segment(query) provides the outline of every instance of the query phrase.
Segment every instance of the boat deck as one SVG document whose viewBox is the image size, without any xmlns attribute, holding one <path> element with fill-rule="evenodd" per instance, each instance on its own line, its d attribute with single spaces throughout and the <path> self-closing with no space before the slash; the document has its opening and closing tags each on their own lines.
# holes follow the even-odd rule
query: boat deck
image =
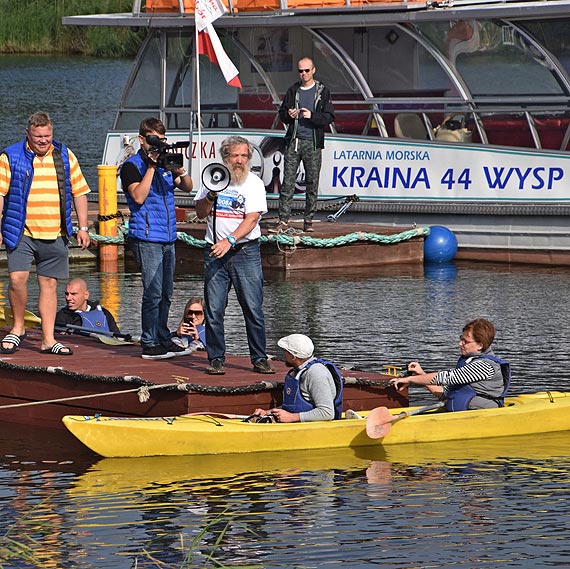
<svg viewBox="0 0 570 569">
<path fill-rule="evenodd" d="M 140 346 L 131 344 L 112 346 L 104 344 L 98 340 L 77 335 L 64 336 L 57 338 L 75 351 L 72 356 L 40 354 L 41 335 L 38 329 L 28 329 L 27 336 L 15 354 L 0 354 L 0 420 L 62 428 L 61 419 L 65 414 L 96 414 L 135 416 L 178 415 L 203 411 L 223 413 L 250 414 L 257 407 L 269 408 L 280 404 L 283 379 L 287 369 L 282 361 L 273 361 L 277 374 L 264 376 L 253 372 L 248 357 L 228 356 L 226 363 L 226 374 L 222 376 L 210 376 L 205 373 L 208 362 L 205 351 L 163 360 L 142 360 Z M 342 369 L 345 380 L 344 407 L 362 411 L 378 406 L 398 407 L 408 405 L 407 393 L 399 393 L 387 384 L 388 376 L 377 373 Z M 148 400 L 142 403 L 138 397 L 145 394 L 148 387 Z"/>
</svg>

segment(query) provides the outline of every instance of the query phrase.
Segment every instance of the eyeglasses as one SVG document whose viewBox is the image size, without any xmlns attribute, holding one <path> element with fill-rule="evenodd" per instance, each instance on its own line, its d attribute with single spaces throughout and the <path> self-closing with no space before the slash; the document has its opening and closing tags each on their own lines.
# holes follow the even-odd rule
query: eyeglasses
<svg viewBox="0 0 570 569">
<path fill-rule="evenodd" d="M 475 340 L 469 340 L 462 336 L 460 336 L 459 339 L 459 343 L 462 344 L 466 345 L 471 343 L 475 343 L 477 341 Z"/>
<path fill-rule="evenodd" d="M 186 317 L 200 316 L 203 315 L 203 311 L 188 310 L 186 314 Z"/>
<path fill-rule="evenodd" d="M 301 74 L 304 73 L 308 73 L 312 70 L 310 69 L 300 69 L 297 71 Z"/>
</svg>

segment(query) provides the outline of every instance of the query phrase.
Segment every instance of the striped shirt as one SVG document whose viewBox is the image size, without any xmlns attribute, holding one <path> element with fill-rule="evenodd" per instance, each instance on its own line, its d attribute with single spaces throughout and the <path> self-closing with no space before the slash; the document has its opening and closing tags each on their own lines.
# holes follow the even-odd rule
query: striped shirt
<svg viewBox="0 0 570 569">
<path fill-rule="evenodd" d="M 34 175 L 27 204 L 24 235 L 37 239 L 52 240 L 61 235 L 60 197 L 56 171 L 53 158 L 53 145 L 44 157 L 35 156 L 33 160 Z M 90 189 L 82 173 L 77 158 L 68 148 L 70 167 L 70 179 L 72 195 L 75 198 L 89 193 Z M 10 190 L 11 174 L 8 157 L 4 153 L 0 155 L 0 196 L 6 196 Z"/>
<path fill-rule="evenodd" d="M 443 371 L 438 372 L 431 384 L 443 386 L 443 395 L 446 396 L 452 388 L 456 388 L 466 385 L 471 385 L 478 394 L 494 397 L 499 397 L 503 391 L 504 387 L 502 376 L 497 370 L 498 364 L 494 365 L 492 361 L 484 358 L 474 358 L 466 365 L 460 368 Z"/>
</svg>

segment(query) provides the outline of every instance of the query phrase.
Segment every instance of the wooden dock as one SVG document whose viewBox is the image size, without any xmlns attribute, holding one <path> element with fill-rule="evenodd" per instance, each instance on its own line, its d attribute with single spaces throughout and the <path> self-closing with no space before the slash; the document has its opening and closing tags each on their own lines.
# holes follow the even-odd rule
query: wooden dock
<svg viewBox="0 0 570 569">
<path fill-rule="evenodd" d="M 273 222 L 264 220 L 261 225 L 262 231 L 261 245 L 262 265 L 264 271 L 279 272 L 285 274 L 296 271 L 336 269 L 345 267 L 358 268 L 400 264 L 423 264 L 423 246 L 424 240 L 422 228 L 399 228 L 366 224 L 355 224 L 315 220 L 313 224 L 314 232 L 308 233 L 302 231 L 303 221 L 293 221 L 289 230 L 283 233 L 275 234 L 269 232 Z M 205 223 L 199 222 L 194 223 L 180 222 L 177 229 L 182 236 L 177 242 L 177 260 L 178 264 L 194 266 L 203 260 L 203 242 L 206 230 Z"/>
<path fill-rule="evenodd" d="M 211 376 L 205 373 L 208 363 L 205 351 L 165 360 L 142 360 L 140 345 L 128 344 L 117 346 L 105 345 L 98 340 L 77 335 L 65 335 L 57 338 L 74 350 L 73 356 L 60 356 L 40 353 L 41 336 L 39 330 L 30 328 L 18 351 L 13 354 L 0 354 L 0 421 L 59 428 L 64 428 L 60 418 L 67 414 L 92 415 L 97 413 L 116 416 L 173 416 L 202 411 L 250 415 L 256 407 L 270 408 L 281 404 L 283 381 L 287 368 L 281 360 L 272 362 L 278 373 L 271 375 L 254 374 L 248 357 L 228 356 L 226 363 L 226 374 L 222 376 Z M 379 406 L 396 407 L 408 405 L 407 393 L 398 393 L 388 382 L 390 376 L 372 372 L 341 370 L 345 379 L 344 408 L 359 411 Z M 8 330 L 0 329 L 2 338 Z"/>
</svg>

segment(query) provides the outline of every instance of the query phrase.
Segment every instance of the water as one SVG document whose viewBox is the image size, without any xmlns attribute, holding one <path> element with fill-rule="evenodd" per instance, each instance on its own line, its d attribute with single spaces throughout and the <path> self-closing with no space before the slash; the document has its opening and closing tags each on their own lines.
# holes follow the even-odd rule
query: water
<svg viewBox="0 0 570 569">
<path fill-rule="evenodd" d="M 566 493 L 570 480 L 569 433 L 442 445 L 407 445 L 387 450 L 334 451 L 253 456 L 100 459 L 64 433 L 0 424 L 0 566 L 20 568 L 111 569 L 182 567 L 226 567 L 302 568 L 347 566 L 352 567 L 546 567 L 566 566 L 569 553 L 567 521 L 570 512 Z M 292 332 L 305 332 L 314 339 L 318 353 L 344 366 L 372 370 L 417 359 L 429 370 L 451 367 L 458 356 L 457 340 L 464 322 L 479 316 L 493 319 L 498 329 L 495 350 L 513 363 L 513 393 L 568 388 L 566 364 L 570 335 L 565 306 L 570 270 L 459 264 L 446 267 L 402 267 L 296 276 L 288 280 L 266 275 L 265 300 L 269 352 L 277 354 L 276 339 Z M 21 138 L 28 114 L 42 107 L 53 115 L 57 135 L 75 150 L 94 184 L 97 161 L 128 71 L 128 62 L 78 59 L 0 56 L 0 89 L 3 95 L 1 145 Z M 113 310 L 123 331 L 137 332 L 140 320 L 141 277 L 127 269 L 115 275 L 98 273 L 96 266 L 73 266 L 72 273 L 87 279 L 93 295 Z M 200 274 L 178 273 L 170 325 L 175 326 L 187 298 L 202 291 Z M 229 352 L 246 353 L 242 317 L 233 295 L 227 313 Z M 11 559 L 6 534 L 32 549 L 34 560 Z M 32 277 L 28 308 L 37 312 L 37 288 Z M 420 388 L 412 390 L 412 402 L 431 401 Z M 0 290 L 5 299 L 5 275 Z"/>
</svg>

